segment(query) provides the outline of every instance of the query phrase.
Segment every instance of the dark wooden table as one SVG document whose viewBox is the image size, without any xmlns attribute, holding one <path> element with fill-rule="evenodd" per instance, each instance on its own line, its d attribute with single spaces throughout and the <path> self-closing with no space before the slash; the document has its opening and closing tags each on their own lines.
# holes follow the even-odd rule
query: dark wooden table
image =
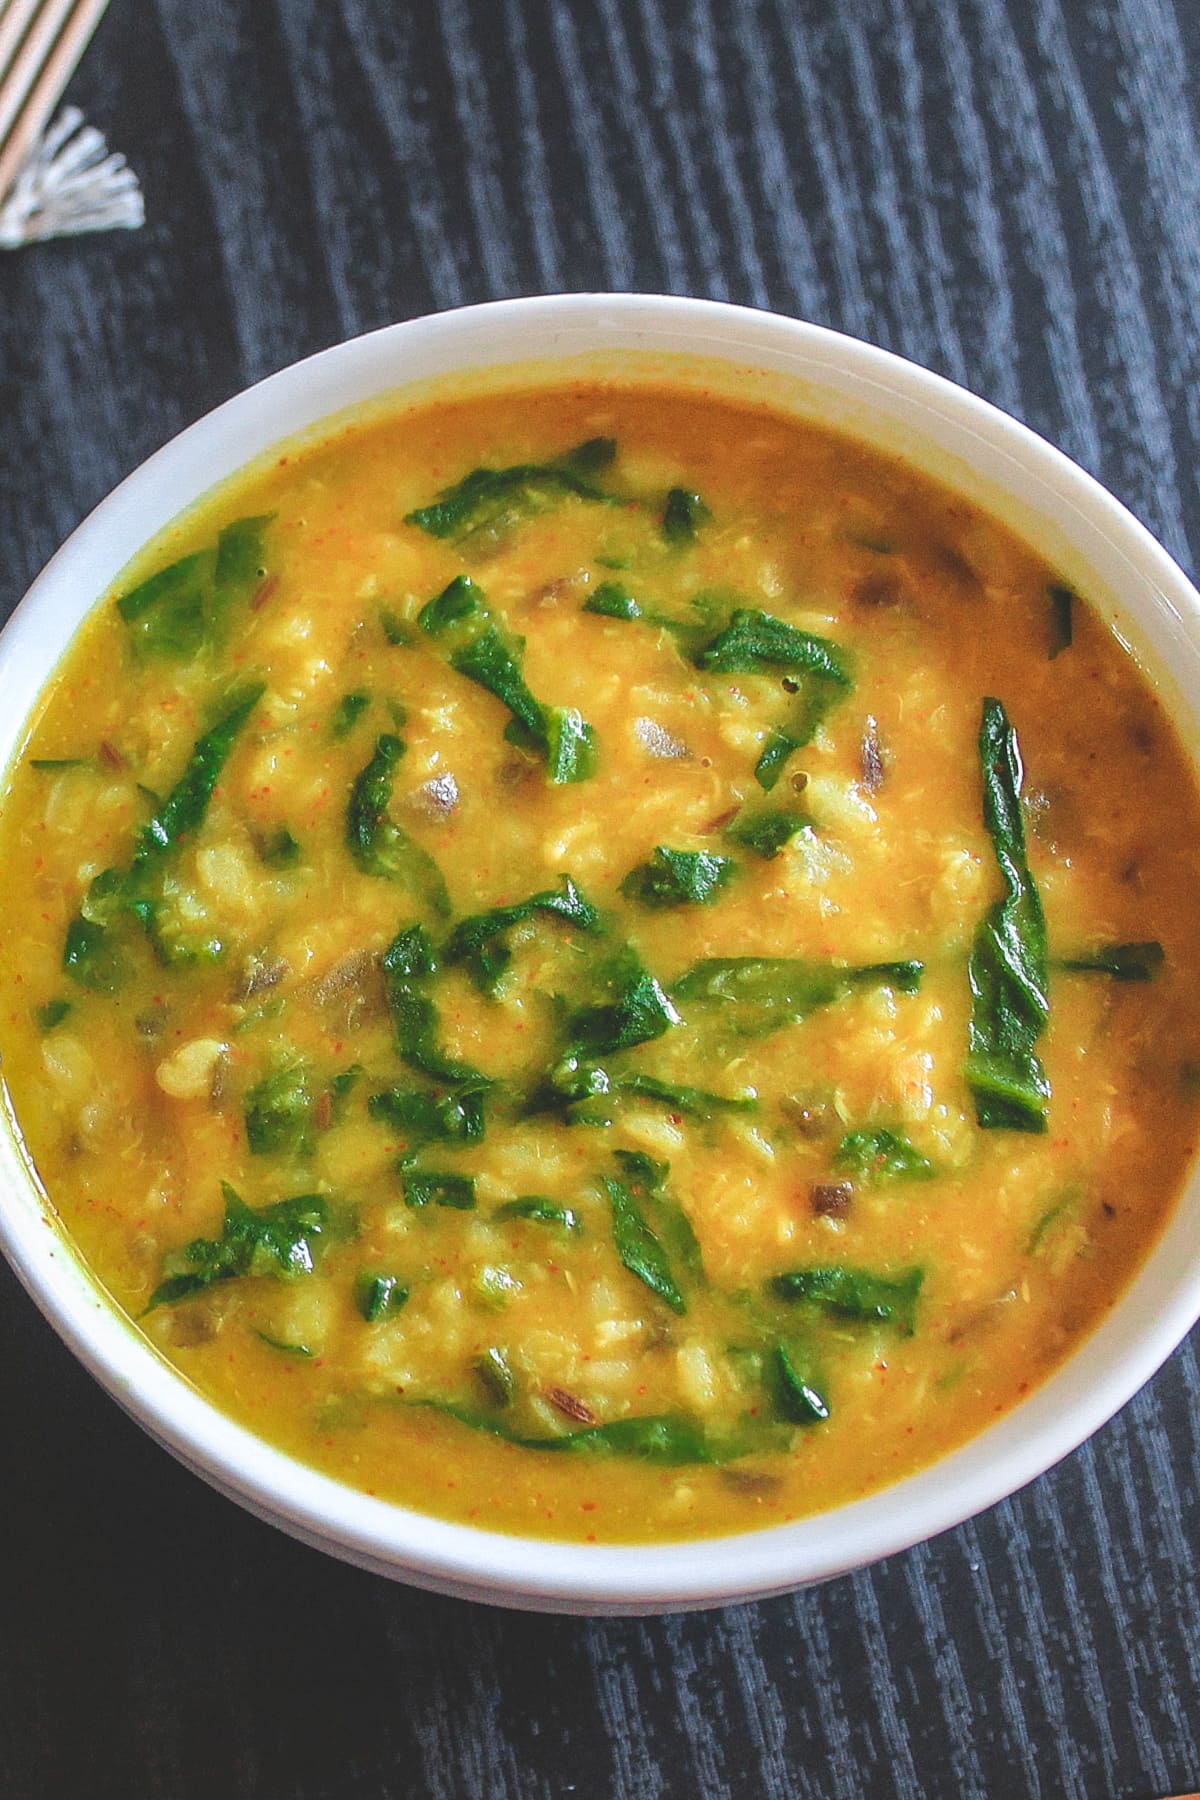
<svg viewBox="0 0 1200 1800">
<path fill-rule="evenodd" d="M 858 333 L 945 372 L 1019 415 L 1101 477 L 1194 572 L 1200 555 L 1200 4 L 1187 0 L 116 0 L 71 93 L 141 173 L 151 222 L 142 234 L 61 243 L 0 258 L 0 607 L 5 613 L 58 542 L 119 478 L 186 423 L 240 387 L 311 350 L 388 321 L 499 295 L 593 288 L 683 291 L 771 307 Z M 867 1572 L 795 1598 L 710 1615 L 640 1622 L 586 1622 L 505 1614 L 395 1588 L 300 1548 L 216 1497 L 149 1443 L 84 1376 L 0 1267 L 0 1794 L 148 1800 L 418 1796 L 949 1797 L 1148 1797 L 1200 1784 L 1200 1569 L 1196 1355 L 1186 1345 L 1127 1411 L 1064 1465 L 974 1523 Z"/>
</svg>

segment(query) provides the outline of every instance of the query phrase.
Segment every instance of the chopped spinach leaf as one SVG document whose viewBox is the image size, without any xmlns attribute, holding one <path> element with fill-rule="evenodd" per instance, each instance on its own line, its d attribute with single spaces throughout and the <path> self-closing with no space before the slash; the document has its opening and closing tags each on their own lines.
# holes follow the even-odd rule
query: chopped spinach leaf
<svg viewBox="0 0 1200 1800">
<path fill-rule="evenodd" d="M 823 1391 L 823 1384 L 814 1372 L 808 1347 L 793 1342 L 776 1345 L 769 1366 L 769 1389 L 775 1409 L 789 1423 L 807 1426 L 825 1422 L 831 1417 L 831 1409 Z"/>
<path fill-rule="evenodd" d="M 511 961 L 512 953 L 506 938 L 510 931 L 541 912 L 578 930 L 594 933 L 599 927 L 599 915 L 568 876 L 563 875 L 560 888 L 537 893 L 522 901 L 465 918 L 454 928 L 443 949 L 443 960 L 448 963 L 464 963 L 473 982 L 485 993 L 493 993 Z"/>
<path fill-rule="evenodd" d="M 218 623 L 222 623 L 232 608 L 249 600 L 268 573 L 268 560 L 265 548 L 265 532 L 277 515 L 270 514 L 247 517 L 233 522 L 222 530 L 217 541 L 213 604 Z"/>
<path fill-rule="evenodd" d="M 659 1103 L 687 1116 L 706 1121 L 723 1112 L 751 1112 L 757 1110 L 758 1101 L 752 1096 L 725 1096 L 691 1086 L 665 1082 L 645 1073 L 638 1072 L 630 1075 L 618 1077 L 611 1082 L 610 1091 L 618 1095 L 626 1095 Z"/>
<path fill-rule="evenodd" d="M 248 1147 L 253 1154 L 303 1153 L 311 1148 L 313 1097 L 307 1067 L 301 1062 L 295 1062 L 274 1071 L 255 1086 L 247 1096 L 244 1115 Z"/>
<path fill-rule="evenodd" d="M 859 1181 L 928 1180 L 935 1174 L 934 1165 L 919 1152 L 904 1133 L 884 1128 L 854 1130 L 844 1137 L 834 1158 L 835 1168 L 858 1177 Z"/>
<path fill-rule="evenodd" d="M 280 826 L 273 831 L 263 836 L 257 845 L 260 860 L 269 867 L 282 869 L 292 867 L 299 861 L 301 854 L 301 845 L 287 826 Z"/>
<path fill-rule="evenodd" d="M 776 785 L 790 756 L 808 740 L 776 728 L 770 731 L 764 748 L 755 767 L 755 778 L 764 791 L 771 792 Z"/>
<path fill-rule="evenodd" d="M 558 459 L 560 465 L 582 476 L 596 475 L 611 467 L 615 461 L 617 453 L 616 439 L 605 436 L 598 436 L 585 441 Z"/>
<path fill-rule="evenodd" d="M 129 973 L 127 962 L 117 946 L 112 942 L 108 928 L 77 915 L 67 927 L 62 965 L 64 971 L 81 986 L 93 992 L 114 993 Z"/>
<path fill-rule="evenodd" d="M 302 1343 L 282 1340 L 261 1329 L 255 1328 L 255 1335 L 266 1345 L 279 1352 L 304 1358 L 311 1358 L 314 1353 L 311 1347 Z"/>
<path fill-rule="evenodd" d="M 892 1324 L 906 1336 L 913 1333 L 917 1303 L 923 1283 L 924 1271 L 915 1267 L 895 1277 L 884 1277 L 857 1268 L 835 1265 L 785 1273 L 773 1278 L 767 1287 L 778 1298 L 789 1302 L 804 1303 L 854 1322 Z"/>
<path fill-rule="evenodd" d="M 751 851 L 764 860 L 775 860 L 789 841 L 802 831 L 812 827 L 814 821 L 808 814 L 787 809 L 767 808 L 740 818 L 727 828 L 725 835 L 727 839 Z"/>
<path fill-rule="evenodd" d="M 368 1111 L 372 1117 L 383 1121 L 406 1135 L 410 1154 L 426 1142 L 468 1143 L 481 1140 L 485 1133 L 484 1097 L 488 1084 L 476 1086 L 462 1084 L 447 1092 L 410 1090 L 396 1086 L 372 1095 L 368 1101 Z"/>
<path fill-rule="evenodd" d="M 330 1225 L 329 1205 L 322 1195 L 306 1194 L 283 1200 L 260 1210 L 249 1209 L 229 1183 L 222 1183 L 225 1211 L 223 1230 L 219 1239 L 197 1239 L 166 1258 L 166 1276 L 151 1296 L 146 1310 L 189 1297 L 217 1282 L 249 1275 L 294 1276 L 313 1273 L 322 1238 Z"/>
<path fill-rule="evenodd" d="M 221 531 L 215 549 L 193 553 L 160 570 L 118 599 L 117 609 L 130 629 L 133 642 L 144 654 L 191 658 L 218 642 L 230 608 L 250 598 L 266 571 L 264 533 L 274 514 L 235 521 Z"/>
<path fill-rule="evenodd" d="M 575 708 L 545 708 L 530 691 L 519 664 L 524 640 L 510 640 L 491 616 L 483 590 L 468 577 L 459 576 L 423 608 L 418 621 L 427 634 L 448 640 L 450 667 L 494 695 L 513 716 L 505 734 L 509 741 L 542 755 L 550 782 L 556 785 L 578 782 L 594 773 L 596 749 L 594 733 Z"/>
<path fill-rule="evenodd" d="M 1120 982 L 1147 982 L 1153 980 L 1162 969 L 1165 959 L 1162 945 L 1155 940 L 1102 946 L 1072 958 L 1059 959 L 1056 966 L 1070 972 L 1106 974 Z"/>
<path fill-rule="evenodd" d="M 375 1323 L 401 1310 L 410 1297 L 410 1290 L 397 1276 L 364 1270 L 358 1275 L 355 1285 L 355 1303 L 366 1323 Z"/>
<path fill-rule="evenodd" d="M 640 603 L 621 585 L 611 582 L 605 582 L 598 585 L 584 604 L 583 610 L 597 615 L 630 621 L 645 617 Z"/>
<path fill-rule="evenodd" d="M 54 772 L 87 766 L 87 759 L 81 758 L 31 758 L 28 764 L 29 768 L 42 772 Z"/>
<path fill-rule="evenodd" d="M 852 685 L 851 669 L 845 653 L 833 642 L 802 630 L 760 610 L 741 608 L 735 611 L 728 625 L 695 656 L 698 668 L 713 673 L 763 673 L 781 669 L 807 673 L 846 689 Z"/>
<path fill-rule="evenodd" d="M 349 735 L 358 720 L 370 705 L 370 696 L 366 692 L 358 691 L 345 694 L 338 703 L 334 711 L 331 723 L 331 735 L 335 741 L 341 741 Z"/>
<path fill-rule="evenodd" d="M 687 1311 L 686 1301 L 675 1280 L 663 1245 L 648 1224 L 634 1194 L 634 1186 L 611 1177 L 601 1177 L 601 1185 L 608 1198 L 611 1211 L 615 1247 L 624 1266 L 678 1315 Z M 635 1185 L 643 1185 L 634 1175 Z"/>
<path fill-rule="evenodd" d="M 141 832 L 130 872 L 135 880 L 142 877 L 193 834 L 203 822 L 218 781 L 237 738 L 264 693 L 265 683 L 250 683 L 229 697 L 225 709 L 211 728 L 197 740 L 184 773 Z"/>
<path fill-rule="evenodd" d="M 674 486 L 667 494 L 662 515 L 662 530 L 664 538 L 672 545 L 683 545 L 694 541 L 701 526 L 709 522 L 712 516 L 710 509 L 698 493 Z"/>
<path fill-rule="evenodd" d="M 603 974 L 601 1002 L 576 1010 L 568 1019 L 568 1034 L 574 1052 L 584 1058 L 598 1058 L 658 1038 L 679 1021 L 679 1013 L 656 979 L 645 969 L 635 951 L 627 947 Z"/>
<path fill-rule="evenodd" d="M 613 504 L 612 498 L 586 478 L 604 468 L 613 459 L 592 445 L 607 444 L 609 440 L 590 440 L 554 463 L 516 465 L 503 469 L 476 468 L 455 485 L 442 491 L 433 502 L 407 513 L 404 521 L 437 538 L 462 542 L 469 538 L 487 547 L 518 524 L 564 502 L 576 499 L 597 504 Z"/>
<path fill-rule="evenodd" d="M 489 1346 L 473 1362 L 474 1372 L 487 1399 L 496 1407 L 506 1407 L 511 1404 L 516 1392 L 516 1379 L 505 1352 L 496 1346 Z"/>
<path fill-rule="evenodd" d="M 352 857 L 362 872 L 404 884 L 436 917 L 450 917 L 452 907 L 444 879 L 434 858 L 388 815 L 396 766 L 406 751 L 402 739 L 386 733 L 378 738 L 373 756 L 351 785 L 346 816 L 346 841 Z"/>
<path fill-rule="evenodd" d="M 483 1413 L 454 1402 L 426 1400 L 410 1404 L 428 1407 L 468 1427 L 492 1434 L 523 1449 L 626 1456 L 671 1466 L 711 1463 L 721 1460 L 720 1454 L 709 1442 L 701 1426 L 685 1415 L 637 1415 L 572 1432 L 550 1435 L 520 1433 L 494 1413 Z"/>
<path fill-rule="evenodd" d="M 684 973 L 673 985 L 672 997 L 686 1004 L 721 1004 L 732 1029 L 741 1035 L 762 1036 L 806 1018 L 813 1012 L 837 1001 L 861 986 L 886 985 L 909 995 L 917 991 L 924 968 L 918 961 L 847 967 L 790 959 L 743 957 L 702 960 Z"/>
<path fill-rule="evenodd" d="M 983 703 L 979 748 L 983 777 L 983 815 L 1005 886 L 1005 894 L 990 910 L 977 930 L 969 964 L 972 1007 L 966 1077 L 975 1101 L 979 1126 L 1045 1133 L 1050 1084 L 1034 1047 L 1049 1018 L 1046 928 L 1040 897 L 1028 865 L 1021 799 L 1022 767 L 1016 735 L 1001 702 L 988 697 Z"/>
<path fill-rule="evenodd" d="M 415 925 L 399 933 L 383 957 L 385 988 L 402 1061 L 437 1081 L 483 1089 L 488 1085 L 487 1079 L 469 1065 L 448 1056 L 438 1045 L 440 1019 L 436 1006 L 423 989 L 424 983 L 436 973 L 438 967 L 431 942 L 423 927 Z"/>
<path fill-rule="evenodd" d="M 39 1029 L 45 1032 L 52 1030 L 66 1018 L 72 1010 L 72 1003 L 64 998 L 57 997 L 34 1009 L 34 1016 Z"/>
<path fill-rule="evenodd" d="M 653 851 L 650 860 L 631 871 L 621 883 L 620 890 L 624 896 L 647 908 L 664 909 L 697 904 L 712 904 L 736 870 L 736 864 L 730 859 L 709 852 L 683 851 L 660 846 Z"/>
<path fill-rule="evenodd" d="M 526 1195 L 502 1204 L 492 1215 L 496 1220 L 521 1219 L 539 1223 L 559 1226 L 568 1231 L 575 1232 L 582 1230 L 582 1222 L 577 1212 L 539 1195 Z"/>
<path fill-rule="evenodd" d="M 417 636 L 414 627 L 397 612 L 388 606 L 381 606 L 379 610 L 379 621 L 385 640 L 391 646 L 395 647 L 411 645 Z"/>
<path fill-rule="evenodd" d="M 476 1204 L 474 1178 L 452 1173 L 413 1170 L 402 1174 L 402 1185 L 405 1202 L 411 1209 L 420 1209 L 430 1204 L 460 1210 L 473 1210 Z"/>
<path fill-rule="evenodd" d="M 212 551 L 201 551 L 185 557 L 159 571 L 117 599 L 117 609 L 131 631 L 132 642 L 145 654 L 185 658 L 194 657 L 209 642 L 211 631 L 211 611 L 216 558 Z"/>
<path fill-rule="evenodd" d="M 145 929 L 157 956 L 164 961 L 192 959 L 193 953 L 182 939 L 170 944 L 163 936 L 154 889 L 163 878 L 165 862 L 202 824 L 218 780 L 237 737 L 264 692 L 264 684 L 255 683 L 234 692 L 214 725 L 197 740 L 183 775 L 140 832 L 128 871 L 104 870 L 91 882 L 79 916 L 68 927 L 63 966 L 81 985 L 105 992 L 114 992 L 126 973 L 124 959 L 108 933 L 123 913 L 136 917 Z M 221 944 L 212 945 L 213 954 L 220 954 Z M 204 955 L 204 947 L 199 945 L 194 954 Z"/>
<path fill-rule="evenodd" d="M 1073 638 L 1073 613 L 1076 597 L 1071 589 L 1061 584 L 1051 584 L 1047 590 L 1050 613 L 1050 660 L 1054 660 L 1065 649 L 1071 646 Z"/>
</svg>

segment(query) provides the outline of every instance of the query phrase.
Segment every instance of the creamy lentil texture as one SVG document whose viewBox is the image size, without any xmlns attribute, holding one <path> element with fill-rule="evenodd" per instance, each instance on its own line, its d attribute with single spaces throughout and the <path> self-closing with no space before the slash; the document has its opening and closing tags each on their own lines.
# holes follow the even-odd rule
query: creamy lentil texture
<svg viewBox="0 0 1200 1800">
<path fill-rule="evenodd" d="M 1002 525 L 908 468 L 822 428 L 694 391 L 587 384 L 446 398 L 347 428 L 233 484 L 158 540 L 81 629 L 11 773 L 0 825 L 0 1050 L 12 1107 L 45 1190 L 97 1277 L 158 1349 L 219 1406 L 307 1462 L 375 1494 L 496 1529 L 588 1540 L 667 1539 L 776 1524 L 863 1495 L 937 1458 L 1017 1403 L 1111 1305 L 1160 1229 L 1192 1154 L 1199 1091 L 1196 780 L 1145 675 L 1065 579 Z"/>
</svg>

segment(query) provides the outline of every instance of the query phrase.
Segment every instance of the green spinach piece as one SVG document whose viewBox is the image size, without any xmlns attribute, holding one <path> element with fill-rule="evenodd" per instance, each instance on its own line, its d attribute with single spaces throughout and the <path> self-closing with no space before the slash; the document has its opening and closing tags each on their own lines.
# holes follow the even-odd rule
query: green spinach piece
<svg viewBox="0 0 1200 1800">
<path fill-rule="evenodd" d="M 1035 1046 L 1049 1019 L 1048 962 L 1045 920 L 1038 890 L 1028 866 L 1021 799 L 1022 767 L 1016 734 L 1001 703 L 993 698 L 984 699 L 978 747 L 983 775 L 983 819 L 992 840 L 1005 891 L 978 927 L 969 963 L 972 1009 L 965 1075 L 975 1101 L 977 1122 L 983 1128 L 1045 1133 L 1050 1085 Z"/>
<path fill-rule="evenodd" d="M 586 780 L 594 771 L 596 748 L 594 732 L 575 708 L 545 708 L 530 691 L 520 667 L 523 639 L 509 640 L 491 614 L 483 590 L 467 576 L 459 576 L 421 610 L 418 622 L 428 635 L 448 640 L 450 667 L 494 695 L 513 716 L 505 734 L 509 741 L 542 755 L 551 784 L 560 785 Z"/>
<path fill-rule="evenodd" d="M 497 469 L 479 466 L 456 484 L 441 491 L 433 502 L 407 513 L 404 521 L 437 538 L 460 542 L 473 537 L 477 543 L 493 542 L 520 523 L 566 501 L 579 500 L 595 504 L 619 504 L 587 477 L 607 467 L 613 457 L 605 459 L 608 440 L 594 439 L 548 464 L 523 464 Z"/>
<path fill-rule="evenodd" d="M 827 1422 L 831 1415 L 831 1408 L 824 1392 L 824 1384 L 815 1372 L 808 1346 L 793 1341 L 775 1345 L 768 1368 L 768 1389 L 776 1412 L 789 1423 L 806 1426 Z"/>
<path fill-rule="evenodd" d="M 333 741 L 342 741 L 349 735 L 358 720 L 370 705 L 370 696 L 365 691 L 349 692 L 341 697 L 334 711 L 330 728 Z"/>
<path fill-rule="evenodd" d="M 654 1173 L 663 1167 L 633 1153 L 636 1160 L 632 1169 L 627 1162 L 623 1165 L 632 1181 L 623 1181 L 607 1176 L 600 1178 L 601 1186 L 609 1201 L 615 1246 L 624 1267 L 680 1316 L 687 1311 L 686 1301 L 675 1279 L 663 1244 L 651 1229 L 635 1196 L 635 1187 L 654 1189 L 659 1184 Z M 643 1165 L 652 1172 L 647 1180 Z"/>
<path fill-rule="evenodd" d="M 835 1167 L 864 1181 L 926 1180 L 936 1173 L 932 1162 L 921 1154 L 906 1135 L 886 1128 L 854 1130 L 844 1137 L 834 1158 Z"/>
<path fill-rule="evenodd" d="M 464 918 L 455 928 L 443 947 L 443 960 L 448 964 L 464 963 L 473 982 L 483 993 L 494 994 L 512 959 L 512 952 L 506 940 L 510 931 L 541 912 L 583 932 L 596 932 L 599 928 L 599 915 L 568 876 L 564 875 L 559 888 L 535 894 L 523 901 Z"/>
<path fill-rule="evenodd" d="M 498 1220 L 521 1219 L 543 1224 L 558 1226 L 570 1232 L 582 1231 L 582 1222 L 577 1212 L 540 1195 L 526 1195 L 504 1203 L 494 1211 L 493 1218 Z"/>
<path fill-rule="evenodd" d="M 82 758 L 30 758 L 28 764 L 30 768 L 37 771 L 54 773 L 65 770 L 88 766 L 88 759 Z"/>
<path fill-rule="evenodd" d="M 508 1407 L 516 1394 L 516 1379 L 505 1352 L 497 1346 L 488 1346 L 473 1362 L 474 1372 L 487 1398 L 497 1407 Z"/>
<path fill-rule="evenodd" d="M 364 1270 L 358 1275 L 355 1285 L 355 1303 L 366 1323 L 374 1323 L 400 1311 L 410 1298 L 410 1290 L 397 1276 Z"/>
<path fill-rule="evenodd" d="M 262 838 L 256 846 L 260 860 L 268 867 L 283 869 L 295 866 L 301 856 L 301 845 L 287 826 L 280 826 Z"/>
<path fill-rule="evenodd" d="M 432 1409 L 470 1428 L 494 1435 L 523 1449 L 626 1456 L 671 1466 L 714 1463 L 722 1459 L 699 1424 L 684 1415 L 637 1415 L 575 1431 L 552 1435 L 520 1433 L 494 1413 L 483 1413 L 459 1403 L 439 1400 L 424 1400 L 409 1403 Z"/>
<path fill-rule="evenodd" d="M 662 517 L 662 533 L 668 543 L 677 547 L 694 542 L 700 528 L 711 520 L 711 511 L 699 493 L 676 486 L 667 492 Z"/>
<path fill-rule="evenodd" d="M 1120 982 L 1147 982 L 1155 979 L 1163 967 L 1165 956 L 1162 945 L 1155 940 L 1101 946 L 1078 956 L 1058 960 L 1056 966 L 1070 972 L 1105 974 Z"/>
<path fill-rule="evenodd" d="M 117 609 L 130 630 L 134 644 L 146 654 L 190 659 L 218 643 L 230 608 L 250 597 L 266 572 L 264 534 L 275 515 L 266 515 L 235 521 L 221 531 L 215 548 L 193 553 L 160 570 L 118 599 Z"/>
<path fill-rule="evenodd" d="M 453 910 L 446 885 L 435 859 L 389 816 L 395 768 L 407 750 L 402 739 L 390 733 L 378 737 L 373 756 L 351 785 L 346 816 L 346 841 L 354 862 L 366 874 L 395 881 L 408 889 L 433 915 L 448 918 Z"/>
<path fill-rule="evenodd" d="M 73 1011 L 72 1003 L 64 998 L 57 997 L 34 1009 L 34 1018 L 41 1031 L 48 1032 L 61 1023 Z"/>
<path fill-rule="evenodd" d="M 738 608 L 724 629 L 695 655 L 696 666 L 710 673 L 766 673 L 783 670 L 796 678 L 796 697 L 788 725 L 771 729 L 755 768 L 755 778 L 765 791 L 773 790 L 793 752 L 809 743 L 831 708 L 853 684 L 852 668 L 845 652 L 831 641 L 802 630 L 758 609 Z"/>
<path fill-rule="evenodd" d="M 416 1091 L 397 1086 L 371 1095 L 368 1101 L 368 1112 L 374 1118 L 385 1122 L 406 1135 L 410 1156 L 427 1142 L 466 1143 L 480 1141 L 485 1135 L 484 1097 L 488 1087 L 462 1084 L 445 1093 L 434 1090 Z"/>
<path fill-rule="evenodd" d="M 382 957 L 386 994 L 394 1025 L 399 1053 L 405 1063 L 439 1082 L 482 1090 L 490 1086 L 488 1079 L 470 1065 L 448 1056 L 438 1045 L 440 1021 L 436 1005 L 424 991 L 424 985 L 437 973 L 438 965 L 430 938 L 423 927 L 418 925 L 401 930 Z"/>
<path fill-rule="evenodd" d="M 711 905 L 736 870 L 736 864 L 730 859 L 709 852 L 683 851 L 660 846 L 653 851 L 650 860 L 631 871 L 619 885 L 622 895 L 645 907 L 662 910 L 694 904 Z"/>
<path fill-rule="evenodd" d="M 913 1268 L 891 1278 L 858 1268 L 836 1265 L 792 1271 L 775 1277 L 767 1284 L 771 1294 L 790 1303 L 803 1303 L 856 1323 L 882 1323 L 892 1325 L 907 1337 L 913 1334 L 917 1304 L 924 1280 L 923 1268 Z"/>
<path fill-rule="evenodd" d="M 1054 661 L 1062 651 L 1071 646 L 1073 638 L 1073 612 L 1077 597 L 1070 588 L 1062 584 L 1051 584 L 1047 590 L 1050 613 L 1050 641 L 1049 658 Z"/>
<path fill-rule="evenodd" d="M 392 608 L 387 606 L 380 606 L 378 615 L 381 629 L 388 645 L 394 647 L 411 645 L 416 639 L 415 628 Z"/>
<path fill-rule="evenodd" d="M 761 673 L 783 670 L 811 675 L 848 690 L 854 683 L 847 655 L 834 642 L 806 632 L 760 610 L 738 608 L 724 629 L 696 654 L 696 666 L 710 673 Z"/>
<path fill-rule="evenodd" d="M 633 949 L 627 946 L 611 963 L 601 978 L 601 1000 L 572 1012 L 566 1022 L 572 1055 L 591 1060 L 618 1052 L 658 1038 L 679 1022 L 679 1013 L 655 977 L 648 972 Z"/>
<path fill-rule="evenodd" d="M 139 833 L 129 869 L 102 871 L 91 883 L 79 914 L 68 927 L 62 968 L 79 984 L 94 991 L 113 993 L 128 973 L 125 960 L 110 931 L 123 914 L 138 918 L 161 961 L 172 960 L 157 923 L 159 888 L 167 861 L 203 823 L 212 795 L 237 737 L 266 688 L 257 682 L 234 692 L 213 726 L 197 740 L 181 778 Z"/>
<path fill-rule="evenodd" d="M 248 1147 L 253 1154 L 305 1153 L 312 1148 L 312 1119 L 313 1097 L 308 1068 L 301 1062 L 295 1062 L 274 1071 L 257 1084 L 247 1096 L 244 1117 Z"/>
<path fill-rule="evenodd" d="M 225 1209 L 222 1236 L 217 1239 L 197 1239 L 165 1259 L 166 1276 L 151 1296 L 146 1309 L 185 1299 L 215 1283 L 245 1276 L 298 1276 L 312 1273 L 330 1222 L 330 1209 L 323 1195 L 307 1194 L 285 1199 L 258 1211 L 248 1207 L 229 1183 L 221 1183 Z"/>
<path fill-rule="evenodd" d="M 748 850 L 764 860 L 775 860 L 788 843 L 801 832 L 813 828 L 813 819 L 806 813 L 782 808 L 767 808 L 740 818 L 727 828 L 725 835 L 728 840 Z"/>
<path fill-rule="evenodd" d="M 474 1178 L 455 1173 L 424 1170 L 411 1170 L 402 1175 L 402 1184 L 405 1204 L 413 1209 L 420 1209 L 432 1204 L 458 1210 L 473 1210 L 476 1205 Z"/>
<path fill-rule="evenodd" d="M 741 957 L 724 959 L 706 959 L 692 966 L 673 984 L 672 998 L 684 1004 L 721 1005 L 731 1028 L 740 1035 L 760 1037 L 807 1018 L 812 1012 L 838 1001 L 862 986 L 886 985 L 908 995 L 918 992 L 924 964 L 913 961 L 860 966 L 842 966 L 791 959 Z"/>
</svg>

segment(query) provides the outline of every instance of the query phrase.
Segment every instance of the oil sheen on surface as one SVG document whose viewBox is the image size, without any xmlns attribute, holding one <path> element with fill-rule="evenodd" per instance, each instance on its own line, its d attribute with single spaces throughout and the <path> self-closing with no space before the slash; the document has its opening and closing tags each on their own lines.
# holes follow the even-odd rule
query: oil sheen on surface
<svg viewBox="0 0 1200 1800">
<path fill-rule="evenodd" d="M 171 530 L 97 609 L 62 667 L 11 781 L 0 828 L 1 1050 L 11 1100 L 44 1187 L 100 1279 L 166 1356 L 221 1407 L 305 1461 L 378 1495 L 501 1530 L 601 1541 L 681 1537 L 767 1526 L 862 1495 L 933 1460 L 1018 1402 L 1110 1305 L 1157 1235 L 1191 1156 L 1198 1104 L 1197 798 L 1193 776 L 1147 682 L 1107 629 L 1011 533 L 923 478 L 833 434 L 694 394 L 593 386 L 446 400 L 299 451 Z M 989 1123 L 965 1075 L 981 934 L 1006 894 L 994 832 L 985 825 L 979 724 L 992 696 L 1019 743 L 1029 878 L 1044 910 L 1048 1023 L 1033 1052 L 1050 1088 L 1043 1131 Z M 519 472 L 431 513 L 420 511 L 479 466 Z M 540 904 L 463 932 L 463 920 L 537 898 Z M 138 583 L 196 553 L 156 591 Z"/>
</svg>

